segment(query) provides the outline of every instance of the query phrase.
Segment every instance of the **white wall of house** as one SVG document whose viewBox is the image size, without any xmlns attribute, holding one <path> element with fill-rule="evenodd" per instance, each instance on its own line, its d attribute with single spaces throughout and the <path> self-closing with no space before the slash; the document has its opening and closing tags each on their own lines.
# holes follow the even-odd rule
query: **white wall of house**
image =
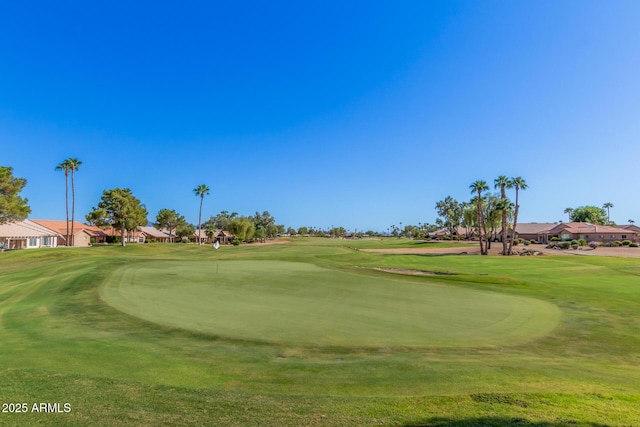
<svg viewBox="0 0 640 427">
<path fill-rule="evenodd" d="M 57 247 L 57 240 L 55 236 L 24 237 L 18 236 L 13 237 L 0 237 L 0 247 L 7 249 L 29 249 L 49 247 Z"/>
</svg>

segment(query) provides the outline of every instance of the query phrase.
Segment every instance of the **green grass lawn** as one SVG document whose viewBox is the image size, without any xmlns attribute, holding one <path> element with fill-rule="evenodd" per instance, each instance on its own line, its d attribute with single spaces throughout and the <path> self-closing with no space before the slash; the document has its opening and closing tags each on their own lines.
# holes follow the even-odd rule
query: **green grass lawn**
<svg viewBox="0 0 640 427">
<path fill-rule="evenodd" d="M 225 247 L 218 250 L 190 245 L 158 245 L 17 251 L 0 254 L 0 403 L 28 403 L 28 413 L 0 413 L 0 425 L 368 425 L 621 426 L 640 425 L 640 264 L 637 260 L 593 257 L 507 257 L 401 255 L 361 252 L 355 248 L 412 247 L 435 245 L 398 239 L 349 241 L 326 239 L 300 239 L 284 245 Z M 70 403 L 71 413 L 31 413 L 35 402 Z M 381 272 L 378 267 L 447 272 L 451 275 L 411 276 Z"/>
</svg>

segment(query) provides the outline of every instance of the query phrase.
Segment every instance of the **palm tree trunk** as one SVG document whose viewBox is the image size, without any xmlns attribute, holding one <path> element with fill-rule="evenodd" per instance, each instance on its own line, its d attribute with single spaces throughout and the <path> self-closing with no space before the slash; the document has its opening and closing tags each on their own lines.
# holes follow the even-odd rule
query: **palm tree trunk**
<svg viewBox="0 0 640 427">
<path fill-rule="evenodd" d="M 72 193 L 72 204 L 71 225 L 71 241 L 73 247 L 75 243 L 74 229 L 75 197 L 74 173 L 74 172 L 73 168 L 71 171 Z"/>
<path fill-rule="evenodd" d="M 203 203 L 204 193 L 201 196 L 201 200 L 199 212 L 198 232 L 198 245 L 201 245 L 201 212 Z"/>
<path fill-rule="evenodd" d="M 519 209 L 518 200 L 518 188 L 516 185 L 515 190 L 515 204 L 514 217 L 513 228 L 510 241 L 509 240 L 508 254 L 512 256 L 512 248 L 513 242 L 515 238 L 517 222 Z"/>
<path fill-rule="evenodd" d="M 70 239 L 69 232 L 69 216 L 68 195 L 68 170 L 66 170 L 65 173 L 65 190 L 66 212 L 66 231 L 65 242 L 65 246 L 70 246 L 69 237 Z"/>
<path fill-rule="evenodd" d="M 484 255 L 485 253 L 485 248 L 483 240 L 484 240 L 483 228 L 482 224 L 483 224 L 482 206 L 481 201 L 481 194 L 478 190 L 477 213 L 477 225 L 478 229 L 479 239 L 481 254 Z"/>
<path fill-rule="evenodd" d="M 506 209 L 502 209 L 502 242 L 503 250 L 502 254 L 506 256 L 508 252 L 507 231 L 507 213 Z"/>
</svg>

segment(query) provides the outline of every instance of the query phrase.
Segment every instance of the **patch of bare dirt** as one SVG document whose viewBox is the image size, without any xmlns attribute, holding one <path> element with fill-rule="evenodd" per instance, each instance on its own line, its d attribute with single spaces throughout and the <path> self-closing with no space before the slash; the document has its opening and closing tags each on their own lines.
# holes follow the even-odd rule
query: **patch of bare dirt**
<svg viewBox="0 0 640 427">
<path fill-rule="evenodd" d="M 519 245 L 512 248 L 516 257 L 522 250 L 537 251 L 544 255 L 578 255 L 601 256 L 619 257 L 640 258 L 640 248 L 622 247 L 600 247 L 593 249 L 586 247 L 576 250 L 547 249 L 546 245 L 532 244 L 528 246 Z M 445 255 L 480 255 L 480 249 L 478 243 L 470 243 L 474 246 L 462 247 L 436 248 L 400 248 L 378 249 L 360 249 L 364 252 L 372 252 L 394 254 L 422 254 Z M 492 242 L 491 248 L 488 255 L 501 255 L 502 250 L 502 246 L 500 242 Z"/>
</svg>

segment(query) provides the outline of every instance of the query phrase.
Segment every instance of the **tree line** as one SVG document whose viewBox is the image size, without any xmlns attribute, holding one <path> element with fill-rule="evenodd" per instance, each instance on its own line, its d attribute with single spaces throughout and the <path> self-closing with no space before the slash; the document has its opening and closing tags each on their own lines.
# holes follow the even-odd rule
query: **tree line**
<svg viewBox="0 0 640 427">
<path fill-rule="evenodd" d="M 503 175 L 494 180 L 494 189 L 500 190 L 499 194 L 489 194 L 489 186 L 485 180 L 478 180 L 468 186 L 473 196 L 469 202 L 458 202 L 450 196 L 436 203 L 436 211 L 440 217 L 435 223 L 449 230 L 449 235 L 453 236 L 459 227 L 465 227 L 468 231 L 467 239 L 472 236 L 478 239 L 482 256 L 488 254 L 492 241 L 498 240 L 497 232 L 500 230 L 503 256 L 512 254 L 514 234 L 508 232 L 509 224 L 514 231 L 517 225 L 519 210 L 519 192 L 528 188 L 526 181 L 520 177 L 509 178 Z M 508 198 L 506 191 L 511 189 L 515 190 L 515 203 Z"/>
</svg>

